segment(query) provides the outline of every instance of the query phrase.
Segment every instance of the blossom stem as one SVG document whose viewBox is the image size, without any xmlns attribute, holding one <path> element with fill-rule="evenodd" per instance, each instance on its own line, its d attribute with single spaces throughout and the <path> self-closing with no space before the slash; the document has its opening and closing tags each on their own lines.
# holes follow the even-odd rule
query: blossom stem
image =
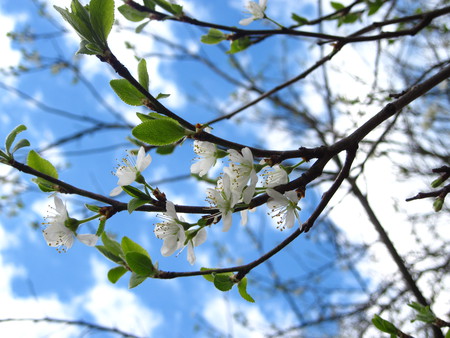
<svg viewBox="0 0 450 338">
<path fill-rule="evenodd" d="M 79 220 L 78 223 L 79 224 L 87 223 L 88 222 L 96 219 L 100 217 L 101 216 L 102 216 L 101 214 L 97 214 L 93 216 L 85 219 L 83 220 Z"/>
<path fill-rule="evenodd" d="M 270 18 L 265 15 L 264 14 L 264 19 L 266 19 L 270 21 L 276 25 L 280 28 L 283 29 L 287 29 L 287 28 L 274 20 Z"/>
</svg>

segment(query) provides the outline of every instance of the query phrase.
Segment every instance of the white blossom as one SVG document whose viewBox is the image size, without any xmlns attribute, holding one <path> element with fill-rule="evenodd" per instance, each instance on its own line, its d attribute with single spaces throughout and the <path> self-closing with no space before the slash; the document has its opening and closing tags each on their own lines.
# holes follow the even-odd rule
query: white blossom
<svg viewBox="0 0 450 338">
<path fill-rule="evenodd" d="M 200 245 L 205 242 L 207 237 L 207 233 L 206 229 L 203 228 L 199 230 L 198 231 L 194 237 L 190 240 L 189 240 L 187 245 L 188 247 L 188 252 L 187 259 L 188 261 L 192 266 L 195 262 L 196 258 L 194 250 L 194 247 L 196 247 Z"/>
<path fill-rule="evenodd" d="M 231 187 L 230 177 L 225 173 L 218 182 L 218 186 L 214 189 L 207 189 L 208 199 L 212 205 L 219 209 L 219 213 L 217 216 L 221 215 L 223 222 L 223 227 L 222 231 L 228 231 L 232 224 L 232 218 L 233 208 L 238 201 L 240 197 Z"/>
<path fill-rule="evenodd" d="M 184 245 L 186 236 L 184 229 L 181 223 L 184 222 L 183 218 L 178 218 L 176 213 L 174 204 L 168 200 L 166 203 L 166 212 L 163 213 L 163 215 L 159 215 L 160 218 L 165 219 L 165 222 L 157 223 L 154 232 L 157 237 L 164 240 L 163 245 L 161 248 L 161 254 L 164 256 L 169 256 L 173 254 L 176 250 L 181 249 Z"/>
<path fill-rule="evenodd" d="M 52 208 L 54 215 L 47 216 L 48 221 L 48 225 L 43 231 L 44 238 L 49 246 L 56 247 L 58 251 L 66 251 L 72 247 L 75 237 L 83 243 L 89 246 L 95 246 L 99 237 L 92 234 L 77 234 L 75 230 L 70 229 L 67 225 L 69 218 L 68 212 L 63 202 L 59 197 L 55 196 L 54 198 L 55 208 Z"/>
<path fill-rule="evenodd" d="M 278 164 L 277 164 L 272 167 L 270 171 L 268 170 L 267 169 L 263 175 L 267 177 L 264 183 L 264 186 L 270 188 L 285 184 L 289 182 L 288 175 L 287 171 L 284 169 Z"/>
<path fill-rule="evenodd" d="M 254 165 L 253 155 L 251 151 L 247 146 L 241 150 L 241 153 L 233 149 L 228 150 L 230 160 L 233 162 L 229 167 L 224 168 L 224 172 L 231 178 L 232 188 L 237 194 L 242 196 L 244 203 L 248 204 L 251 200 L 254 194 L 258 180 Z M 247 184 L 250 179 L 250 183 L 248 186 Z"/>
<path fill-rule="evenodd" d="M 254 21 L 259 19 L 263 19 L 265 17 L 265 13 L 264 13 L 266 9 L 267 0 L 259 0 L 259 4 L 253 1 L 248 1 L 246 5 L 245 6 L 251 16 L 250 18 L 242 19 L 239 23 L 239 24 L 244 25 L 248 25 Z"/>
<path fill-rule="evenodd" d="M 133 157 L 124 158 L 123 161 L 124 165 L 119 166 L 116 171 L 115 174 L 119 179 L 117 183 L 118 187 L 115 188 L 111 191 L 110 196 L 115 196 L 119 194 L 122 190 L 122 186 L 129 185 L 134 182 L 141 172 L 147 168 L 150 164 L 152 160 L 150 154 L 145 155 L 145 151 L 144 147 L 140 147 L 137 157 L 136 162 Z"/>
<path fill-rule="evenodd" d="M 191 173 L 195 174 L 199 174 L 201 177 L 207 174 L 210 168 L 214 166 L 216 162 L 217 148 L 215 144 L 209 142 L 194 140 L 194 152 L 201 157 L 199 161 L 191 165 Z"/>
<path fill-rule="evenodd" d="M 280 218 L 277 222 L 279 228 L 282 230 L 286 228 L 292 228 L 294 224 L 296 217 L 300 223 L 299 211 L 300 209 L 297 205 L 300 198 L 296 191 L 289 191 L 282 194 L 277 191 L 273 189 L 267 189 L 266 192 L 270 197 L 267 203 L 268 206 L 271 210 L 273 218 L 274 217 Z"/>
</svg>

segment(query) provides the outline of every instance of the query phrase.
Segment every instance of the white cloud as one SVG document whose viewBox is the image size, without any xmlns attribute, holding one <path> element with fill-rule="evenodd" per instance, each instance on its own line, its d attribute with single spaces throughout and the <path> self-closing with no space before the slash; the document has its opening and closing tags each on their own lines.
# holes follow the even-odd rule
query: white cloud
<svg viewBox="0 0 450 338">
<path fill-rule="evenodd" d="M 248 303 L 244 301 L 237 301 L 230 299 L 227 294 L 225 297 L 220 297 L 215 294 L 210 296 L 209 300 L 203 309 L 202 316 L 207 320 L 210 325 L 219 331 L 224 335 L 228 336 L 257 338 L 262 337 L 271 332 L 270 322 L 277 322 L 277 328 L 287 328 L 293 326 L 295 322 L 293 315 L 288 313 L 281 307 L 279 303 L 269 304 L 265 304 L 267 308 L 270 308 L 271 318 L 266 318 L 262 311 L 260 306 Z M 241 312 L 247 317 L 248 326 L 246 327 L 237 321 L 231 319 L 235 312 Z"/>
<path fill-rule="evenodd" d="M 95 285 L 80 297 L 75 303 L 93 316 L 96 323 L 110 327 L 115 327 L 126 332 L 131 332 L 135 334 L 148 337 L 156 327 L 162 323 L 162 316 L 158 313 L 145 306 L 135 293 L 112 285 L 106 278 L 107 272 L 107 267 L 96 258 L 91 258 L 92 271 L 94 275 Z"/>
<path fill-rule="evenodd" d="M 56 293 L 51 293 L 44 296 L 30 297 L 18 296 L 14 291 L 12 286 L 14 279 L 29 278 L 25 267 L 16 263 L 7 262 L 3 253 L 10 248 L 10 244 L 19 240 L 13 238 L 14 234 L 7 234 L 0 224 L 0 273 L 0 319 L 13 318 L 19 319 L 30 318 L 42 319 L 46 317 L 51 318 L 73 320 L 83 319 L 87 314 L 93 317 L 95 323 L 138 335 L 150 337 L 154 329 L 162 323 L 162 316 L 157 312 L 146 307 L 136 294 L 125 289 L 117 287 L 109 283 L 106 278 L 107 267 L 94 258 L 91 259 L 91 269 L 88 273 L 94 276 L 93 285 L 84 292 L 66 300 L 61 299 Z M 69 337 L 77 336 L 83 331 L 82 327 L 47 322 L 19 321 L 11 321 L 7 322 L 0 322 L 0 330 L 5 337 L 27 337 L 46 336 Z"/>
</svg>

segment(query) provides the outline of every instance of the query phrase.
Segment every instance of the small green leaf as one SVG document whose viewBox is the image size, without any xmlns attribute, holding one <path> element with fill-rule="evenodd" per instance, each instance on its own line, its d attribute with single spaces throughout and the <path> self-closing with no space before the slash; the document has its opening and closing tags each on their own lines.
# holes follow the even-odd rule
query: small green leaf
<svg viewBox="0 0 450 338">
<path fill-rule="evenodd" d="M 146 7 L 152 10 L 155 10 L 155 2 L 154 4 L 153 0 L 144 0 L 144 3 L 145 7 Z"/>
<path fill-rule="evenodd" d="M 446 338 L 450 338 L 450 329 L 449 329 L 446 334 L 445 337 Z"/>
<path fill-rule="evenodd" d="M 397 328 L 390 322 L 386 320 L 375 314 L 372 320 L 372 322 L 380 331 L 396 335 L 397 331 Z"/>
<path fill-rule="evenodd" d="M 28 166 L 38 171 L 54 178 L 58 178 L 58 174 L 56 168 L 47 160 L 41 157 L 38 153 L 33 150 L 32 150 L 28 153 L 27 162 Z M 53 183 L 48 182 L 52 185 Z"/>
<path fill-rule="evenodd" d="M 65 9 L 55 6 L 54 7 L 61 15 L 65 21 L 67 21 L 75 30 L 82 40 L 86 40 L 91 42 L 95 42 L 89 17 L 89 14 L 83 6 L 77 0 L 73 0 L 71 4 L 72 13 Z"/>
<path fill-rule="evenodd" d="M 433 208 L 435 212 L 437 212 L 441 211 L 444 204 L 444 199 L 439 197 L 438 198 L 437 197 L 433 203 Z"/>
<path fill-rule="evenodd" d="M 133 272 L 141 276 L 150 277 L 154 274 L 154 268 L 151 259 L 146 255 L 144 255 L 138 252 L 130 252 L 125 255 L 127 264 L 131 269 Z"/>
<path fill-rule="evenodd" d="M 291 18 L 295 21 L 300 25 L 303 25 L 308 23 L 309 21 L 305 18 L 298 15 L 294 13 L 292 13 Z"/>
<path fill-rule="evenodd" d="M 88 48 L 87 49 L 87 45 L 91 46 L 93 45 L 89 42 L 85 40 L 82 40 L 81 39 L 79 48 L 76 53 L 78 56 L 78 54 L 95 55 L 96 53 L 96 52 Z"/>
<path fill-rule="evenodd" d="M 105 248 L 116 256 L 124 256 L 121 245 L 115 240 L 109 237 L 106 232 L 102 232 L 104 233 L 101 235 L 102 242 Z"/>
<path fill-rule="evenodd" d="M 115 284 L 127 271 L 127 269 L 121 266 L 117 266 L 117 267 L 110 269 L 107 274 L 108 279 L 111 283 Z"/>
<path fill-rule="evenodd" d="M 247 292 L 247 286 L 248 280 L 247 282 L 247 277 L 244 277 L 238 284 L 238 291 L 242 298 L 249 302 L 254 303 L 255 301 Z"/>
<path fill-rule="evenodd" d="M 4 152 L 1 150 L 0 151 L 0 157 L 3 157 L 7 162 L 10 158 L 10 156 L 9 156 Z"/>
<path fill-rule="evenodd" d="M 149 90 L 149 78 L 147 69 L 146 60 L 142 58 L 138 64 L 138 78 L 139 82 L 144 89 Z"/>
<path fill-rule="evenodd" d="M 169 94 L 159 93 L 156 97 L 157 100 L 169 97 L 171 95 Z"/>
<path fill-rule="evenodd" d="M 131 275 L 129 282 L 129 285 L 128 285 L 130 289 L 135 287 L 141 284 L 147 277 L 139 275 L 133 272 Z"/>
<path fill-rule="evenodd" d="M 132 186 L 122 186 L 123 191 L 124 191 L 129 195 L 133 197 L 138 198 L 145 200 L 150 200 L 150 196 L 140 190 L 139 189 Z"/>
<path fill-rule="evenodd" d="M 30 146 L 30 142 L 26 139 L 20 139 L 15 145 L 11 151 L 11 154 L 15 153 L 18 150 L 22 148 Z"/>
<path fill-rule="evenodd" d="M 183 14 L 182 13 L 182 6 L 170 3 L 170 2 L 163 0 L 151 0 L 159 6 L 172 14 L 177 15 Z"/>
<path fill-rule="evenodd" d="M 442 176 L 436 179 L 431 183 L 431 187 L 433 188 L 437 188 L 446 180 L 444 176 Z"/>
<path fill-rule="evenodd" d="M 226 39 L 226 35 L 221 31 L 217 29 L 211 28 L 208 32 L 208 34 L 201 37 L 201 42 L 205 43 L 206 44 L 216 44 Z"/>
<path fill-rule="evenodd" d="M 122 265 L 126 264 L 125 263 L 123 259 L 115 255 L 108 250 L 105 246 L 97 245 L 96 248 L 101 253 L 107 258 L 115 263 Z"/>
<path fill-rule="evenodd" d="M 127 5 L 123 5 L 119 7 L 118 8 L 119 12 L 128 20 L 134 22 L 138 22 L 143 20 L 148 17 L 148 13 L 137 10 Z"/>
<path fill-rule="evenodd" d="M 342 9 L 346 7 L 341 3 L 332 1 L 331 0 L 330 4 L 333 8 L 334 9 L 337 11 Z"/>
<path fill-rule="evenodd" d="M 105 227 L 106 223 L 106 218 L 102 217 L 101 216 L 99 223 L 99 225 L 96 232 L 96 236 L 100 237 L 104 232 Z"/>
<path fill-rule="evenodd" d="M 416 317 L 412 322 L 416 320 L 431 324 L 432 323 L 436 320 L 436 317 L 432 311 L 431 312 L 430 306 L 425 306 L 416 302 L 411 303 L 407 305 L 409 306 L 418 312 L 418 314 L 416 314 Z"/>
<path fill-rule="evenodd" d="M 155 152 L 161 155 L 167 155 L 173 153 L 174 149 L 175 149 L 175 145 L 171 144 L 172 145 L 159 146 Z"/>
<path fill-rule="evenodd" d="M 145 200 L 138 198 L 134 198 L 130 200 L 127 205 L 127 209 L 130 214 L 136 209 L 141 206 L 146 204 L 151 201 L 147 200 L 149 199 Z"/>
<path fill-rule="evenodd" d="M 10 132 L 6 138 L 5 143 L 5 149 L 8 155 L 12 154 L 14 152 L 10 152 L 10 149 L 12 145 L 15 140 L 16 136 L 23 131 L 27 129 L 25 125 L 19 125 Z"/>
<path fill-rule="evenodd" d="M 57 190 L 57 186 L 54 184 L 48 181 L 41 178 L 33 178 L 32 181 L 37 184 L 39 189 L 43 192 L 52 192 Z"/>
<path fill-rule="evenodd" d="M 214 282 L 214 275 L 210 274 L 206 275 L 202 275 L 202 277 L 206 279 L 206 280 L 210 282 Z M 204 271 L 213 270 L 208 268 L 203 267 L 199 270 L 202 271 Z"/>
<path fill-rule="evenodd" d="M 228 291 L 232 288 L 234 284 L 230 277 L 234 274 L 231 273 L 222 274 L 216 274 L 214 277 L 214 284 L 217 289 L 221 291 Z"/>
<path fill-rule="evenodd" d="M 89 4 L 90 21 L 94 31 L 100 39 L 106 48 L 107 38 L 112 28 L 114 21 L 114 0 L 91 0 Z"/>
<path fill-rule="evenodd" d="M 128 80 L 124 79 L 115 79 L 110 81 L 110 85 L 115 92 L 121 100 L 130 105 L 136 106 L 140 106 L 144 104 L 143 102 L 146 98 L 144 94 L 143 94 L 131 84 Z"/>
<path fill-rule="evenodd" d="M 368 16 L 370 16 L 376 13 L 380 9 L 384 2 L 383 0 L 376 0 L 374 1 L 369 1 L 368 6 L 369 4 L 369 9 Z"/>
<path fill-rule="evenodd" d="M 141 32 L 150 21 L 151 20 L 147 21 L 143 23 L 136 27 L 135 32 L 139 34 L 140 32 L 141 34 Z"/>
<path fill-rule="evenodd" d="M 185 136 L 185 130 L 179 123 L 174 120 L 162 119 L 152 120 L 144 122 L 135 127 L 132 131 L 133 136 L 140 140 L 149 144 L 157 146 L 168 145 L 173 143 L 179 140 Z"/>
<path fill-rule="evenodd" d="M 127 237 L 123 237 L 121 242 L 121 246 L 125 255 L 130 252 L 137 252 L 147 256 L 149 259 L 150 257 L 147 251 L 142 247 L 138 244 L 133 241 L 129 238 Z"/>
<path fill-rule="evenodd" d="M 100 207 L 96 205 L 86 204 L 85 203 L 85 207 L 89 210 L 93 212 L 98 213 L 100 209 Z"/>
<path fill-rule="evenodd" d="M 244 50 L 250 46 L 250 39 L 247 37 L 243 37 L 232 41 L 230 48 L 230 50 L 225 53 L 229 54 L 232 54 L 237 53 Z"/>
</svg>

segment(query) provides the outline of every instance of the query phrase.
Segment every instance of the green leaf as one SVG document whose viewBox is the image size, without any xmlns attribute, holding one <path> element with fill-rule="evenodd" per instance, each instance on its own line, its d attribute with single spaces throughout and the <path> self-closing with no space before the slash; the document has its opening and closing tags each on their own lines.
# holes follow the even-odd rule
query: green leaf
<svg viewBox="0 0 450 338">
<path fill-rule="evenodd" d="M 138 22 L 143 20 L 148 17 L 148 13 L 137 10 L 127 5 L 123 5 L 119 7 L 118 8 L 119 12 L 128 20 L 134 22 Z"/>
<path fill-rule="evenodd" d="M 138 198 L 134 198 L 130 200 L 127 205 L 127 209 L 130 214 L 136 209 L 141 206 L 151 201 L 147 200 L 149 199 L 145 200 Z"/>
<path fill-rule="evenodd" d="M 100 207 L 96 205 L 86 204 L 85 203 L 85 207 L 89 210 L 93 212 L 98 213 L 100 209 Z"/>
<path fill-rule="evenodd" d="M 132 273 L 129 281 L 129 285 L 128 285 L 130 289 L 135 287 L 142 283 L 147 277 L 138 275 L 136 273 Z"/>
<path fill-rule="evenodd" d="M 23 131 L 27 129 L 25 125 L 19 125 L 10 132 L 6 138 L 5 143 L 5 149 L 8 155 L 12 154 L 14 152 L 10 152 L 10 149 L 12 145 L 15 140 L 16 136 Z"/>
<path fill-rule="evenodd" d="M 147 69 L 146 60 L 142 58 L 138 64 L 138 78 L 139 82 L 144 89 L 149 90 L 149 78 Z"/>
<path fill-rule="evenodd" d="M 71 4 L 72 9 L 73 13 L 71 13 L 66 9 L 61 8 L 57 6 L 53 7 L 60 13 L 64 20 L 68 22 L 75 30 L 82 40 L 86 40 L 91 42 L 95 42 L 90 22 L 89 15 L 82 5 L 77 0 L 73 0 Z"/>
<path fill-rule="evenodd" d="M 250 39 L 247 37 L 243 37 L 232 41 L 230 48 L 230 50 L 225 53 L 229 54 L 232 54 L 237 53 L 246 49 L 250 44 Z"/>
<path fill-rule="evenodd" d="M 247 292 L 247 286 L 248 280 L 247 282 L 247 277 L 244 277 L 238 284 L 238 291 L 242 298 L 249 302 L 254 303 L 255 301 Z"/>
<path fill-rule="evenodd" d="M 303 25 L 308 23 L 309 21 L 305 18 L 298 15 L 294 13 L 292 13 L 291 16 L 291 18 L 295 21 L 300 25 Z"/>
<path fill-rule="evenodd" d="M 332 1 L 331 0 L 330 4 L 333 8 L 334 9 L 337 11 L 342 9 L 346 7 L 341 3 Z"/>
<path fill-rule="evenodd" d="M 22 139 L 18 141 L 11 151 L 11 154 L 15 153 L 18 150 L 25 147 L 30 146 L 30 142 L 26 139 Z"/>
<path fill-rule="evenodd" d="M 115 79 L 110 81 L 110 85 L 115 92 L 121 100 L 130 105 L 136 106 L 140 106 L 144 104 L 143 102 L 146 98 L 144 94 L 134 87 L 128 80 L 124 79 Z"/>
<path fill-rule="evenodd" d="M 9 156 L 4 152 L 1 150 L 0 151 L 0 157 L 3 157 L 7 162 L 10 158 L 10 156 Z"/>
<path fill-rule="evenodd" d="M 58 174 L 56 168 L 47 160 L 41 157 L 38 153 L 33 150 L 31 150 L 28 154 L 27 161 L 27 165 L 34 169 L 38 171 L 54 178 L 58 178 Z M 53 185 L 53 183 L 51 183 L 41 178 L 37 178 L 36 181 L 43 182 L 48 182 L 48 184 Z"/>
<path fill-rule="evenodd" d="M 114 262 L 121 265 L 124 265 L 125 263 L 123 259 L 115 255 L 108 250 L 105 246 L 98 245 L 96 246 L 95 246 L 97 250 L 105 256 L 105 257 Z"/>
<path fill-rule="evenodd" d="M 396 335 L 397 331 L 397 329 L 393 324 L 386 320 L 375 314 L 372 320 L 372 322 L 380 331 Z"/>
<path fill-rule="evenodd" d="M 125 255 L 130 252 L 137 252 L 147 256 L 149 259 L 150 257 L 147 251 L 142 247 L 138 244 L 133 241 L 129 238 L 127 237 L 123 237 L 121 242 L 121 246 Z"/>
<path fill-rule="evenodd" d="M 138 252 L 130 252 L 125 255 L 127 264 L 131 269 L 133 272 L 141 276 L 149 277 L 153 276 L 155 270 L 152 263 L 151 259 L 146 255 L 144 255 Z"/>
<path fill-rule="evenodd" d="M 107 276 L 109 281 L 114 284 L 127 272 L 127 269 L 121 266 L 119 266 L 109 270 Z"/>
<path fill-rule="evenodd" d="M 449 329 L 446 334 L 445 337 L 446 338 L 450 338 L 450 329 Z"/>
<path fill-rule="evenodd" d="M 207 274 L 209 275 L 202 275 L 202 277 L 206 279 L 206 280 L 210 282 L 214 282 L 214 276 L 211 274 Z M 202 271 L 204 271 L 213 270 L 208 268 L 203 267 L 199 270 Z"/>
<path fill-rule="evenodd" d="M 173 143 L 179 140 L 185 136 L 185 130 L 179 123 L 174 120 L 162 119 L 152 120 L 144 122 L 133 128 L 132 132 L 133 136 L 142 141 L 147 143 L 151 145 L 159 146 L 166 145 Z"/>
<path fill-rule="evenodd" d="M 114 0 L 91 0 L 89 4 L 90 21 L 95 32 L 100 38 L 106 47 L 107 38 L 112 28 L 114 21 Z"/>
<path fill-rule="evenodd" d="M 136 33 L 140 33 L 150 21 L 151 20 L 147 21 L 143 23 L 136 27 L 135 31 Z"/>
<path fill-rule="evenodd" d="M 380 9 L 384 2 L 383 0 L 376 0 L 374 1 L 369 1 L 368 5 L 369 7 L 368 17 L 376 13 Z"/>
<path fill-rule="evenodd" d="M 167 155 L 173 153 L 174 149 L 175 149 L 175 145 L 171 144 L 172 145 L 159 146 L 155 152 L 161 155 Z"/>
<path fill-rule="evenodd" d="M 418 320 L 426 323 L 430 323 L 430 324 L 434 322 L 436 318 L 435 314 L 431 311 L 430 306 L 425 306 L 416 302 L 411 303 L 407 305 L 409 306 L 418 312 L 418 314 L 416 314 L 416 318 L 412 321 Z"/>
<path fill-rule="evenodd" d="M 152 10 L 155 10 L 155 2 L 154 4 L 153 0 L 144 0 L 144 3 L 145 7 L 146 7 Z"/>
<path fill-rule="evenodd" d="M 87 45 L 92 46 L 92 42 L 91 44 L 90 42 L 85 40 L 81 40 L 80 43 L 79 49 L 77 50 L 76 54 L 83 54 L 90 55 L 94 55 L 97 53 L 92 50 L 86 47 L 89 46 Z"/>
<path fill-rule="evenodd" d="M 356 22 L 361 17 L 361 13 L 349 13 L 340 19 L 340 22 L 345 23 L 347 24 Z"/>
<path fill-rule="evenodd" d="M 123 191 L 124 191 L 129 195 L 133 197 L 138 198 L 145 200 L 150 200 L 150 196 L 140 190 L 139 189 L 132 186 L 122 186 Z"/>
<path fill-rule="evenodd" d="M 169 94 L 159 93 L 156 97 L 157 100 L 169 97 L 171 94 Z"/>
<path fill-rule="evenodd" d="M 99 223 L 99 225 L 96 232 L 96 236 L 101 236 L 104 232 L 105 227 L 106 223 L 106 218 L 102 217 L 101 216 Z"/>
<path fill-rule="evenodd" d="M 40 178 L 33 178 L 32 181 L 37 184 L 39 189 L 44 192 L 52 192 L 57 190 L 57 186 L 54 184 L 44 179 Z"/>
<path fill-rule="evenodd" d="M 123 256 L 124 256 L 121 245 L 116 241 L 108 236 L 106 232 L 102 232 L 104 233 L 101 235 L 102 242 L 105 248 L 116 256 L 120 257 Z"/>
<path fill-rule="evenodd" d="M 171 4 L 170 2 L 163 0 L 151 0 L 159 6 L 172 14 L 177 15 L 182 14 L 182 6 L 174 4 Z"/>
<path fill-rule="evenodd" d="M 444 204 L 444 199 L 439 197 L 438 198 L 437 197 L 433 203 L 433 208 L 435 212 L 437 212 L 441 211 Z"/>
<path fill-rule="evenodd" d="M 230 277 L 234 274 L 231 273 L 222 274 L 216 274 L 214 277 L 214 284 L 217 289 L 221 291 L 228 291 L 232 288 L 234 284 Z"/>
<path fill-rule="evenodd" d="M 216 44 L 226 39 L 226 35 L 221 31 L 217 29 L 211 28 L 208 32 L 208 34 L 201 37 L 201 42 L 205 43 L 206 44 Z"/>
<path fill-rule="evenodd" d="M 436 179 L 431 183 L 431 187 L 433 188 L 437 188 L 445 182 L 443 181 L 445 181 L 443 176 L 440 177 Z"/>
</svg>

